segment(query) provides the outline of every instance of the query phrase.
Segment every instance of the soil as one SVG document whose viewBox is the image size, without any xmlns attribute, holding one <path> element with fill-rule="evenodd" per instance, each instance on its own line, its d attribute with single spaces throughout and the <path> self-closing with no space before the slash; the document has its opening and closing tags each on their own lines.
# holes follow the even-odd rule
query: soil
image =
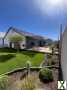
<svg viewBox="0 0 67 90">
<path fill-rule="evenodd" d="M 39 71 L 34 70 L 33 72 L 31 69 L 30 73 L 32 76 L 33 78 L 35 76 L 36 79 L 35 82 L 37 86 L 36 90 L 57 90 L 57 83 L 59 75 L 59 69 L 57 68 L 51 68 L 53 74 L 53 78 L 54 78 L 52 82 L 48 83 L 44 83 L 40 81 L 39 76 Z M 9 89 L 7 90 L 21 90 L 22 84 L 22 82 L 27 74 L 26 75 L 26 70 L 22 70 L 20 71 L 14 72 L 11 74 L 7 76 L 9 76 L 9 80 L 10 84 L 9 85 Z M 55 62 L 56 60 L 56 65 L 55 66 L 59 67 L 59 62 L 57 57 L 56 59 Z"/>
<path fill-rule="evenodd" d="M 53 68 L 52 70 L 54 79 L 52 82 L 48 83 L 44 83 L 40 81 L 39 76 L 39 72 L 37 71 L 31 71 L 30 73 L 31 75 L 36 77 L 36 79 L 37 89 L 35 90 L 57 90 L 57 86 L 58 76 L 58 69 Z M 9 79 L 11 82 L 11 84 L 9 86 L 9 90 L 21 90 L 21 85 L 22 87 L 21 82 L 21 78 L 22 80 L 26 77 L 23 77 L 23 76 L 25 72 L 26 71 L 20 72 L 22 71 L 14 73 L 10 75 L 9 74 Z"/>
</svg>

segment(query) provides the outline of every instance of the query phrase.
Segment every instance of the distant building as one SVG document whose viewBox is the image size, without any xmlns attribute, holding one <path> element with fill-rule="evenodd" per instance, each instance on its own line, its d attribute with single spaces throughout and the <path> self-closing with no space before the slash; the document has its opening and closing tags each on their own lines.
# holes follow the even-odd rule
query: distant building
<svg viewBox="0 0 67 90">
<path fill-rule="evenodd" d="M 45 40 L 47 39 L 41 36 L 35 35 L 31 33 L 20 30 L 12 27 L 10 27 L 6 33 L 3 39 L 3 45 L 6 47 L 10 47 L 10 45 L 13 49 L 15 47 L 14 43 L 10 42 L 9 37 L 11 36 L 20 35 L 24 37 L 24 42 L 23 40 L 20 44 L 21 49 L 27 48 L 26 49 L 39 46 L 41 47 L 45 46 L 45 42 L 46 44 Z"/>
</svg>

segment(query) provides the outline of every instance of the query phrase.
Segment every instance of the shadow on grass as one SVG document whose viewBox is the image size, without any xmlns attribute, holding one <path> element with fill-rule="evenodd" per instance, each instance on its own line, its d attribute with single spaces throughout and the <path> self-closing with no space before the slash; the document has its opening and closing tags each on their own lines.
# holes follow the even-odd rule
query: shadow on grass
<svg viewBox="0 0 67 90">
<path fill-rule="evenodd" d="M 22 51 L 23 54 L 27 56 L 34 57 L 36 54 L 37 53 L 26 51 Z"/>
<path fill-rule="evenodd" d="M 0 62 L 5 62 L 15 57 L 15 55 L 9 54 L 5 55 L 0 55 Z"/>
<path fill-rule="evenodd" d="M 12 48 L 0 48 L 0 53 L 3 52 L 13 53 L 17 52 L 17 50 Z"/>
</svg>

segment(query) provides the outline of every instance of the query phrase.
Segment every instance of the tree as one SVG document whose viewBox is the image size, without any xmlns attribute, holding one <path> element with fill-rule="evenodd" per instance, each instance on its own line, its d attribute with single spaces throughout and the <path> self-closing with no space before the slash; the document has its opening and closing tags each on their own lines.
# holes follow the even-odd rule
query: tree
<svg viewBox="0 0 67 90">
<path fill-rule="evenodd" d="M 12 47 L 12 42 L 14 44 L 14 48 L 18 50 L 20 49 L 20 44 L 23 40 L 23 37 L 20 35 L 14 35 L 16 36 L 11 36 L 10 35 L 9 40 Z"/>
</svg>

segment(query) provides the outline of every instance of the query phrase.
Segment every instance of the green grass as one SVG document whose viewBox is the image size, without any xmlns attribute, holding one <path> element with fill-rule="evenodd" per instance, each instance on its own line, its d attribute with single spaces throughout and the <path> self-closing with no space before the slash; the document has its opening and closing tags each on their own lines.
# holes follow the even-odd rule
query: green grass
<svg viewBox="0 0 67 90">
<path fill-rule="evenodd" d="M 44 55 L 45 54 L 31 51 L 22 51 L 16 52 L 16 50 L 10 49 L 0 49 L 0 74 L 4 74 L 5 73 L 13 70 L 19 68 L 23 68 L 26 64 L 27 61 L 31 61 L 32 66 L 34 66 L 38 67 L 40 64 L 44 59 Z"/>
</svg>

